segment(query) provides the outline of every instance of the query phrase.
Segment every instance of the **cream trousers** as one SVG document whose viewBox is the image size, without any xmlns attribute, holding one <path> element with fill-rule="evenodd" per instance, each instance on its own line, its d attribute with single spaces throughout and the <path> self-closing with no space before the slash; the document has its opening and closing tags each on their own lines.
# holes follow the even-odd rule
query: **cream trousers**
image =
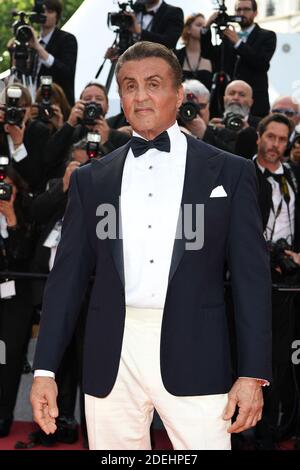
<svg viewBox="0 0 300 470">
<path fill-rule="evenodd" d="M 162 310 L 155 309 L 140 309 L 127 307 L 123 343 L 120 364 L 117 379 L 112 391 L 107 397 L 101 398 L 85 395 L 86 417 L 90 449 L 97 450 L 151 450 L 149 430 L 152 422 L 154 407 L 160 416 L 170 439 L 175 450 L 231 449 L 230 436 L 227 430 L 231 423 L 222 419 L 222 414 L 227 402 L 227 394 L 177 397 L 171 394 L 165 389 L 161 379 L 160 364 L 160 337 L 162 314 Z"/>
</svg>

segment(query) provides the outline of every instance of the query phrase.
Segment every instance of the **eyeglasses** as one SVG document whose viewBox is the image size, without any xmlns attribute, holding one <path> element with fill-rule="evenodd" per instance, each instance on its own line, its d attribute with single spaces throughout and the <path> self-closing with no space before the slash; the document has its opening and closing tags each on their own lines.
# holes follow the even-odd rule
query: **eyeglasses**
<svg viewBox="0 0 300 470">
<path fill-rule="evenodd" d="M 299 113 L 296 111 L 290 108 L 291 109 L 287 108 L 283 109 L 284 108 L 274 108 L 276 109 L 272 109 L 272 113 L 280 113 L 286 115 L 288 117 L 294 117 L 298 115 Z"/>
<path fill-rule="evenodd" d="M 245 12 L 247 13 L 254 10 L 250 7 L 240 7 L 236 9 L 236 12 L 238 13 Z"/>
</svg>

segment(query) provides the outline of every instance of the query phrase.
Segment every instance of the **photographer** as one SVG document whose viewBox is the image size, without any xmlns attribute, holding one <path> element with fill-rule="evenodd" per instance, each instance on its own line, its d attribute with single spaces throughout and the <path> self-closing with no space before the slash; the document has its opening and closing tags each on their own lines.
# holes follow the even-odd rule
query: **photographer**
<svg viewBox="0 0 300 470">
<path fill-rule="evenodd" d="M 159 43 L 164 45 L 171 49 L 175 49 L 178 40 L 182 32 L 184 23 L 184 18 L 182 9 L 168 4 L 161 0 L 137 0 L 133 6 L 134 12 L 123 12 L 132 18 L 132 25 L 126 30 L 133 34 L 132 35 L 133 42 L 142 41 L 147 41 Z M 110 47 L 106 53 L 106 57 L 112 60 L 112 61 L 117 59 L 120 52 L 117 47 Z"/>
<path fill-rule="evenodd" d="M 108 153 L 124 144 L 130 139 L 129 135 L 109 127 L 105 118 L 108 108 L 108 99 L 105 87 L 97 82 L 92 81 L 88 83 L 82 92 L 79 100 L 73 107 L 66 123 L 50 138 L 45 151 L 45 160 L 49 169 L 48 178 L 61 176 L 62 168 L 72 145 L 86 136 L 89 131 L 96 132 L 100 135 L 100 142 L 104 153 Z"/>
<path fill-rule="evenodd" d="M 74 35 L 57 28 L 62 12 L 62 5 L 61 0 L 44 0 L 46 22 L 41 25 L 41 34 L 38 40 L 33 30 L 33 36 L 28 45 L 37 52 L 38 58 L 38 62 L 35 78 L 38 87 L 40 83 L 40 77 L 46 75 L 51 75 L 54 82 L 60 85 L 64 91 L 70 104 L 74 104 L 74 80 L 76 67 L 77 53 L 77 41 Z"/>
<path fill-rule="evenodd" d="M 0 366 L 0 437 L 4 437 L 9 434 L 13 418 L 13 414 L 23 365 L 23 361 L 26 351 L 32 315 L 32 304 L 28 281 L 20 279 L 15 280 L 2 278 L 0 281 L 1 285 L 0 298 L 0 337 L 6 346 L 6 363 Z M 29 262 L 33 253 L 32 239 L 33 235 L 33 228 L 29 221 L 28 215 L 31 198 L 29 197 L 26 184 L 13 168 L 8 165 L 1 168 L 1 176 L 5 176 L 4 181 L 1 182 L 0 211 L 0 271 L 15 271 L 25 272 L 29 270 Z M 3 183 L 10 192 L 6 197 L 3 193 Z"/>
<path fill-rule="evenodd" d="M 268 92 L 268 77 L 267 73 L 270 66 L 270 61 L 276 49 L 276 34 L 272 31 L 266 30 L 259 27 L 254 21 L 257 15 L 257 2 L 254 0 L 242 0 L 236 1 L 235 8 L 235 14 L 242 17 L 240 24 L 241 30 L 237 32 L 234 26 L 231 25 L 222 30 L 222 46 L 218 46 L 214 46 L 215 54 L 216 70 L 220 69 L 222 47 L 224 55 L 224 70 L 229 76 L 231 80 L 241 79 L 248 83 L 252 88 L 254 101 L 251 110 L 252 114 L 262 117 L 268 114 L 270 107 Z M 205 35 L 210 35 L 210 26 L 217 21 L 218 13 L 214 13 L 207 21 Z"/>
<path fill-rule="evenodd" d="M 294 172 L 288 163 L 281 163 L 292 129 L 289 119 L 282 114 L 274 114 L 268 116 L 261 121 L 258 127 L 258 150 L 255 163 L 259 186 L 259 200 L 265 237 L 269 245 L 273 283 L 284 284 L 299 282 L 298 265 L 287 255 L 286 250 L 295 252 L 299 252 L 300 244 L 300 215 L 299 190 Z M 273 289 L 272 302 L 273 325 L 272 329 L 273 341 L 273 379 L 272 386 L 265 391 L 265 404 L 263 418 L 256 430 L 257 445 L 258 449 L 270 449 L 274 448 L 276 440 L 281 433 L 278 427 L 279 405 L 283 392 L 289 386 L 287 376 L 291 367 L 290 359 L 294 322 L 294 294 Z M 285 422 L 290 420 L 284 414 Z M 286 409 L 282 409 L 283 414 Z"/>
<path fill-rule="evenodd" d="M 36 94 L 36 102 L 32 106 L 32 110 L 31 115 L 32 119 L 40 120 L 48 126 L 51 135 L 61 128 L 68 119 L 71 109 L 64 92 L 60 86 L 55 83 L 50 84 L 52 90 L 45 92 L 44 91 L 45 86 L 49 89 L 49 85 L 45 85 L 42 83 L 38 90 Z M 42 77 L 42 81 L 45 79 L 51 77 Z"/>
<path fill-rule="evenodd" d="M 43 190 L 45 185 L 45 174 L 44 149 L 49 137 L 49 131 L 46 125 L 39 121 L 34 121 L 30 120 L 31 112 L 31 98 L 28 89 L 19 84 L 15 84 L 5 88 L 1 96 L 0 115 L 0 139 L 7 148 L 11 158 L 13 166 L 29 185 L 29 190 L 33 193 Z"/>
<path fill-rule="evenodd" d="M 184 100 L 183 104 L 179 110 L 178 118 L 178 122 L 183 129 L 183 131 L 187 130 L 192 135 L 196 138 L 222 149 L 228 151 L 229 149 L 223 141 L 217 137 L 217 133 L 212 131 L 212 129 L 209 125 L 209 105 L 210 93 L 206 87 L 197 80 L 188 80 L 183 82 L 184 94 Z"/>
</svg>

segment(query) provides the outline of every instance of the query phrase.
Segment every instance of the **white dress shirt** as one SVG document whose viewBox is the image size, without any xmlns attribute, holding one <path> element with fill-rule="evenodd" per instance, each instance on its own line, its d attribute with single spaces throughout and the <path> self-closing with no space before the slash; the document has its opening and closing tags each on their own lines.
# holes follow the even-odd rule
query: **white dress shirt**
<svg viewBox="0 0 300 470">
<path fill-rule="evenodd" d="M 281 238 L 286 239 L 291 245 L 294 234 L 295 212 L 295 196 L 294 191 L 287 181 L 290 197 L 289 205 L 288 207 L 282 196 L 279 183 L 271 177 L 267 177 L 268 180 L 272 187 L 272 194 L 273 210 L 271 210 L 265 231 L 265 238 L 268 240 L 276 241 Z M 281 163 L 279 167 L 274 173 L 277 174 L 283 174 L 284 170 Z M 282 205 L 280 213 L 275 222 L 275 215 L 282 200 Z M 265 169 L 257 162 L 259 169 L 264 173 Z M 273 238 L 272 236 L 273 228 L 274 228 Z"/>
<path fill-rule="evenodd" d="M 128 306 L 140 308 L 156 308 L 163 309 L 165 301 L 170 266 L 182 195 L 185 170 L 187 147 L 187 141 L 176 123 L 168 130 L 171 143 L 170 153 L 160 151 L 156 149 L 151 149 L 136 159 L 130 149 L 124 165 L 121 192 L 121 216 L 122 220 L 126 302 Z"/>
<path fill-rule="evenodd" d="M 153 15 L 150 15 L 146 13 L 139 13 L 136 15 L 137 19 L 137 20 L 140 25 L 142 29 L 142 30 L 146 30 L 150 31 L 152 26 L 153 18 L 154 18 Z M 153 7 L 149 9 L 146 10 L 149 12 L 151 12 L 156 13 L 160 7 L 163 2 L 163 0 L 160 0 L 158 4 Z"/>
</svg>

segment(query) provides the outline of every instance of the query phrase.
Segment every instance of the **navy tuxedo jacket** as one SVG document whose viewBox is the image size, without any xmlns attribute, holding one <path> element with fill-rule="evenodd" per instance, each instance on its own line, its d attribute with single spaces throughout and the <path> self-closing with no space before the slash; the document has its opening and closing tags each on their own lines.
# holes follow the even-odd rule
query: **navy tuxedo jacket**
<svg viewBox="0 0 300 470">
<path fill-rule="evenodd" d="M 180 396 L 227 393 L 232 383 L 229 341 L 224 302 L 223 271 L 226 260 L 230 266 L 235 307 L 238 356 L 238 375 L 271 379 L 271 284 L 268 255 L 262 232 L 262 226 L 257 199 L 257 183 L 253 162 L 226 153 L 188 136 L 188 146 L 182 204 L 204 204 L 204 246 L 198 250 L 185 250 L 187 239 L 175 239 L 161 330 L 161 373 L 165 388 L 172 394 Z M 99 204 L 111 203 L 118 211 L 123 169 L 129 147 L 129 143 L 100 160 L 75 171 L 72 176 L 68 205 L 64 221 L 63 231 L 54 266 L 46 285 L 41 323 L 34 368 L 56 371 L 63 353 L 72 335 L 81 303 L 91 275 L 95 275 L 86 324 L 83 373 L 83 392 L 94 396 L 103 397 L 110 393 L 116 380 L 121 352 L 125 314 L 125 297 L 122 240 L 118 238 L 101 240 L 96 236 L 96 226 L 99 220 L 95 212 Z M 221 184 L 228 196 L 210 198 L 211 191 Z"/>
</svg>

